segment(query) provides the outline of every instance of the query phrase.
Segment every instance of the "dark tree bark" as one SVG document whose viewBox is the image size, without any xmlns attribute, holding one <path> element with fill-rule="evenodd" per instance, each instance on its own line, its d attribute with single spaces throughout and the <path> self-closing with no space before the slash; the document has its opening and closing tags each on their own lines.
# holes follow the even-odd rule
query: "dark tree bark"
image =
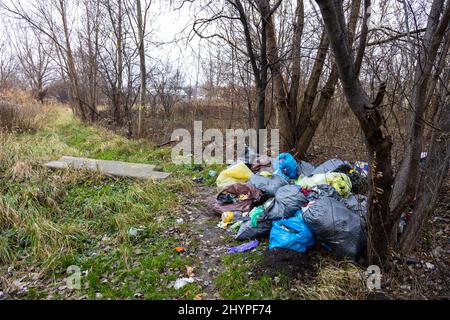
<svg viewBox="0 0 450 320">
<path fill-rule="evenodd" d="M 304 21 L 304 10 L 303 1 L 297 1 L 296 18 L 294 25 L 291 60 L 292 60 L 292 67 L 289 87 L 288 82 L 283 76 L 273 19 L 270 20 L 267 30 L 269 47 L 269 62 L 273 80 L 277 118 L 276 124 L 280 131 L 280 148 L 284 151 L 289 151 L 301 156 L 305 156 L 316 131 L 329 105 L 334 94 L 338 79 L 337 67 L 334 63 L 324 87 L 319 91 L 318 87 L 324 71 L 325 60 L 329 49 L 329 41 L 325 31 L 322 35 L 314 64 L 304 92 L 302 94 L 302 100 L 299 100 L 300 72 L 300 52 Z M 361 1 L 353 0 L 351 10 L 348 29 L 349 33 L 348 42 L 352 45 L 357 24 Z"/>
<path fill-rule="evenodd" d="M 439 192 L 445 179 L 447 178 L 450 160 L 450 101 L 448 92 L 445 86 L 450 82 L 450 67 L 448 67 L 442 80 L 439 98 L 435 102 L 437 106 L 437 110 L 433 124 L 432 136 L 426 162 L 420 179 L 417 185 L 416 200 L 411 219 L 408 223 L 400 239 L 399 247 L 402 253 L 407 254 L 413 250 L 421 234 L 421 230 L 431 215 L 435 208 L 438 201 Z M 442 53 L 448 54 L 448 49 Z"/>
<path fill-rule="evenodd" d="M 444 0 L 435 0 L 433 2 L 427 25 L 427 30 L 425 36 L 424 42 L 419 53 L 415 74 L 413 93 L 412 99 L 409 135 L 405 151 L 405 156 L 397 174 L 391 203 L 392 217 L 397 223 L 401 215 L 414 198 L 416 189 L 416 185 L 419 175 L 419 165 L 420 155 L 423 145 L 424 124 L 423 119 L 427 106 L 427 99 L 430 79 L 440 45 L 448 27 L 450 16 L 450 1 L 448 1 L 444 10 Z"/>
<path fill-rule="evenodd" d="M 338 68 L 339 76 L 348 104 L 357 118 L 364 134 L 369 155 L 369 162 L 368 237 L 368 253 L 369 263 L 386 266 L 390 251 L 396 244 L 392 236 L 395 232 L 398 221 L 403 210 L 415 194 L 415 187 L 419 170 L 419 160 L 422 143 L 423 127 L 422 118 L 426 105 L 427 90 L 432 68 L 435 62 L 437 53 L 448 25 L 450 14 L 450 0 L 443 11 L 443 0 L 434 0 L 429 18 L 427 32 L 423 46 L 422 62 L 418 63 L 415 75 L 416 79 L 412 101 L 413 107 L 411 119 L 410 138 L 406 146 L 406 155 L 394 184 L 391 156 L 392 141 L 386 126 L 385 121 L 379 108 L 382 102 L 386 84 L 381 85 L 375 101 L 371 103 L 359 80 L 358 73 L 356 69 L 353 58 L 347 39 L 342 1 L 336 0 L 316 1 L 319 5 L 334 54 Z M 362 32 L 363 36 L 367 37 L 367 32 Z M 357 53 L 361 56 L 362 49 Z"/>
<path fill-rule="evenodd" d="M 369 156 L 370 169 L 369 173 L 368 220 L 368 255 L 370 264 L 385 265 L 389 250 L 389 240 L 393 225 L 389 221 L 389 201 L 392 189 L 393 175 L 391 160 L 392 141 L 386 127 L 384 119 L 379 109 L 379 105 L 372 104 L 359 79 L 356 74 L 353 57 L 349 43 L 342 5 L 342 1 L 327 0 L 329 1 L 316 1 L 319 5 L 330 42 L 334 53 L 340 79 L 348 104 L 357 118 L 364 133 Z M 382 90 L 376 102 L 382 100 Z"/>
</svg>

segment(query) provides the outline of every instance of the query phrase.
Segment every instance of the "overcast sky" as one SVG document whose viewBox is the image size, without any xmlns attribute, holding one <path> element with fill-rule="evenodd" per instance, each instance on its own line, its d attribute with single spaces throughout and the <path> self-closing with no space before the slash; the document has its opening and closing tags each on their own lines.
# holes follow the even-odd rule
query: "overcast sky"
<svg viewBox="0 0 450 320">
<path fill-rule="evenodd" d="M 198 61 L 197 57 L 199 45 L 199 40 L 196 36 L 188 42 L 187 39 L 188 34 L 192 27 L 193 18 L 194 14 L 192 6 L 185 5 L 179 9 L 174 5 L 170 5 L 171 2 L 177 2 L 179 1 L 161 0 L 153 0 L 147 20 L 148 29 L 152 31 L 151 42 L 153 43 L 147 47 L 147 54 L 153 59 L 157 59 L 163 61 L 169 61 L 174 67 L 179 66 L 181 70 L 185 73 L 187 84 L 196 82 L 197 68 Z M 5 41 L 8 29 L 14 21 L 7 21 L 3 16 L 0 20 L 0 42 Z M 30 1 L 21 1 L 22 4 L 25 8 Z M 0 0 L 5 3 L 11 0 Z M 143 7 L 145 2 L 143 0 Z"/>
<path fill-rule="evenodd" d="M 158 43 L 164 43 L 152 52 L 149 52 L 150 56 L 164 60 L 169 59 L 174 65 L 179 65 L 186 74 L 187 82 L 191 80 L 194 84 L 197 71 L 197 59 L 199 40 L 196 36 L 188 42 L 187 40 L 188 32 L 192 29 L 193 15 L 193 9 L 187 5 L 179 9 L 170 6 L 168 0 L 155 0 L 151 11 L 157 14 L 156 17 L 151 14 L 148 21 L 153 31 L 153 40 Z"/>
</svg>

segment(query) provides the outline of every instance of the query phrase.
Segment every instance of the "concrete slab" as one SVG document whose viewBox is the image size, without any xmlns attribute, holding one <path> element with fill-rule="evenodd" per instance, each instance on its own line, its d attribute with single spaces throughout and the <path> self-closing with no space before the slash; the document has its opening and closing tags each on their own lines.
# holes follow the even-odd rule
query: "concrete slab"
<svg viewBox="0 0 450 320">
<path fill-rule="evenodd" d="M 102 174 L 120 177 L 127 177 L 141 179 L 146 179 L 161 180 L 169 177 L 170 173 L 154 171 L 155 167 L 154 165 L 131 163 L 116 161 L 98 160 L 94 159 L 80 158 L 64 156 L 59 160 L 46 163 L 45 166 L 52 169 L 63 169 L 67 168 L 84 169 L 101 172 Z"/>
</svg>

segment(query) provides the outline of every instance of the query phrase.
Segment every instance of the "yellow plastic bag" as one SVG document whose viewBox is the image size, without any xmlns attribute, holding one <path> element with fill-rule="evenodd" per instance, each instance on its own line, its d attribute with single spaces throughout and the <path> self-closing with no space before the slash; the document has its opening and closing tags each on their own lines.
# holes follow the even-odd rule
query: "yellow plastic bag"
<svg viewBox="0 0 450 320">
<path fill-rule="evenodd" d="M 303 187 L 307 188 L 311 188 L 318 185 L 325 185 L 323 184 L 329 185 L 336 189 L 339 195 L 345 198 L 348 197 L 352 189 L 352 184 L 350 178 L 346 174 L 342 173 L 327 173 L 323 174 L 318 174 L 308 177 L 300 177 L 297 182 L 297 184 Z"/>
<path fill-rule="evenodd" d="M 217 187 L 222 188 L 235 183 L 245 183 L 249 181 L 253 173 L 243 162 L 241 162 L 221 172 L 216 181 Z"/>
<path fill-rule="evenodd" d="M 338 194 L 345 198 L 347 198 L 349 195 L 352 189 L 352 184 L 350 179 L 346 174 L 342 173 L 328 173 L 326 174 L 327 184 L 328 184 L 337 190 Z"/>
</svg>

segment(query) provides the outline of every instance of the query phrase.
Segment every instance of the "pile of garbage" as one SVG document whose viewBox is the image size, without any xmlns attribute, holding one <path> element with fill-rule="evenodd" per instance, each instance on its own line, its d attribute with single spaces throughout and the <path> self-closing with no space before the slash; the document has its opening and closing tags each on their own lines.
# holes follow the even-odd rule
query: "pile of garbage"
<svg viewBox="0 0 450 320">
<path fill-rule="evenodd" d="M 234 233 L 236 241 L 248 241 L 241 246 L 230 249 L 230 253 L 240 252 L 252 249 L 259 245 L 257 239 L 269 237 L 269 249 L 282 248 L 303 252 L 307 251 L 319 243 L 326 249 L 335 253 L 337 257 L 358 260 L 366 247 L 366 236 L 365 231 L 367 207 L 367 186 L 368 164 L 363 162 L 352 163 L 336 159 L 331 159 L 316 167 L 305 161 L 296 161 L 291 154 L 283 153 L 275 159 L 265 156 L 258 157 L 251 163 L 238 162 L 219 174 L 216 183 L 219 191 L 212 204 L 215 211 L 222 216 L 219 227 Z"/>
</svg>

